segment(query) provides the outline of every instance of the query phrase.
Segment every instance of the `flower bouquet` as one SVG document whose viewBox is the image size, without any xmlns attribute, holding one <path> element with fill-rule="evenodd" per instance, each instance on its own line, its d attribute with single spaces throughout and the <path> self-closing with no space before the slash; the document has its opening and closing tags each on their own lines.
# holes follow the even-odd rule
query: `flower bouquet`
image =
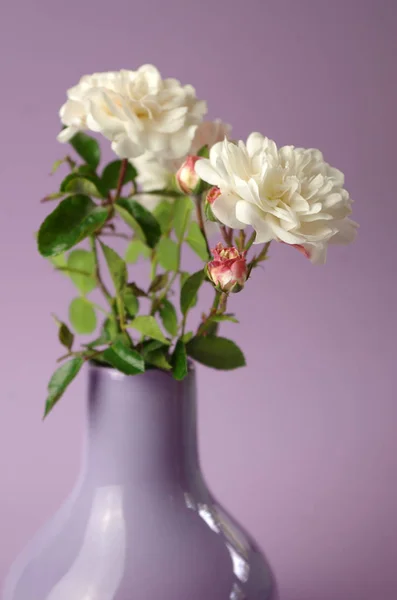
<svg viewBox="0 0 397 600">
<path fill-rule="evenodd" d="M 130 376 L 152 369 L 167 371 L 180 381 L 188 374 L 188 358 L 218 369 L 234 369 L 245 365 L 244 354 L 233 341 L 219 334 L 222 321 L 236 321 L 230 296 L 245 289 L 256 268 L 267 259 L 270 243 L 280 242 L 298 250 L 314 263 L 325 263 L 328 244 L 352 242 L 358 226 L 350 219 L 352 200 L 344 187 L 344 174 L 324 161 L 321 151 L 287 146 L 278 148 L 275 142 L 256 132 L 249 135 L 246 142 L 232 140 L 230 127 L 219 120 L 205 121 L 206 103 L 197 99 L 194 88 L 172 79 L 163 79 L 155 66 L 145 65 L 134 71 L 99 73 L 84 77 L 67 92 L 67 100 L 59 112 L 63 127 L 57 139 L 71 146 L 72 152 L 54 164 L 53 173 L 63 166 L 69 169 L 58 190 L 42 200 L 58 204 L 41 225 L 37 237 L 39 253 L 51 261 L 57 271 L 69 277 L 79 292 L 69 306 L 69 321 L 56 317 L 59 339 L 65 350 L 49 383 L 45 414 L 49 413 L 87 359 L 108 365 Z M 197 329 L 190 326 L 189 316 L 204 283 L 213 287 L 213 302 L 203 314 Z M 99 142 L 86 131 L 101 135 L 110 142 L 116 160 L 102 166 Z M 140 259 L 150 262 L 150 280 L 139 286 L 130 267 Z M 193 274 L 182 269 L 182 252 L 188 246 L 199 258 Z M 93 334 L 93 340 L 76 345 L 75 334 Z M 126 240 L 123 255 L 109 241 Z M 90 295 L 97 288 L 104 300 L 93 302 Z"/>
</svg>

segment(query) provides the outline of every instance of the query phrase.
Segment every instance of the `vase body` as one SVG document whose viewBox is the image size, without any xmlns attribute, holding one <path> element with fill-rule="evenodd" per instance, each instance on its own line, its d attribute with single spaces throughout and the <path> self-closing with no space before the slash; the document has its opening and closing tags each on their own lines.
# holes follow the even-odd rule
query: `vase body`
<svg viewBox="0 0 397 600">
<path fill-rule="evenodd" d="M 89 380 L 87 440 L 82 470 L 74 490 L 58 512 L 30 543 L 12 567 L 3 592 L 4 600 L 273 600 L 270 569 L 255 543 L 211 496 L 200 471 L 196 437 L 196 397 L 195 376 L 192 370 L 183 382 L 177 382 L 168 374 L 155 370 L 129 378 L 112 369 L 89 365 Z"/>
</svg>

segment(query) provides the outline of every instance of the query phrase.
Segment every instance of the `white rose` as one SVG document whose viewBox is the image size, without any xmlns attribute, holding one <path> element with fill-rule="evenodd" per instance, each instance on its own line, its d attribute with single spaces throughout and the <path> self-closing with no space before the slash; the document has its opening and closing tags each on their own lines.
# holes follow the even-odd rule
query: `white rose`
<svg viewBox="0 0 397 600">
<path fill-rule="evenodd" d="M 58 136 L 59 142 L 68 142 L 77 132 L 88 129 L 87 118 L 90 113 L 90 94 L 94 89 L 99 88 L 115 89 L 116 84 L 119 74 L 115 72 L 110 72 L 106 73 L 100 73 L 83 76 L 78 84 L 67 91 L 68 101 L 60 108 L 60 118 L 62 123 L 65 127 Z"/>
<path fill-rule="evenodd" d="M 60 110 L 61 121 L 68 127 L 59 136 L 60 141 L 66 141 L 79 130 L 85 129 L 100 132 L 111 141 L 113 150 L 122 158 L 134 158 L 148 152 L 158 157 L 178 158 L 184 156 L 189 150 L 197 127 L 206 111 L 206 103 L 197 100 L 194 88 L 189 85 L 183 86 L 175 79 L 162 79 L 157 69 L 151 65 L 144 65 L 136 71 L 123 70 L 119 72 L 106 73 L 83 77 L 78 85 L 68 91 L 68 100 Z"/>
<path fill-rule="evenodd" d="M 249 225 L 256 231 L 255 244 L 275 240 L 296 246 L 310 256 L 312 262 L 321 263 L 325 261 L 328 243 L 348 243 L 354 240 L 357 225 L 349 219 L 352 201 L 344 187 L 344 177 L 342 173 L 325 162 L 320 151 L 286 146 L 279 149 L 274 142 L 257 133 L 249 135 L 246 145 L 241 140 L 237 145 L 227 140 L 212 146 L 209 159 L 201 159 L 195 164 L 196 171 L 203 180 L 219 188 L 220 192 L 212 206 L 212 211 L 220 222 L 235 229 L 242 229 Z"/>
</svg>

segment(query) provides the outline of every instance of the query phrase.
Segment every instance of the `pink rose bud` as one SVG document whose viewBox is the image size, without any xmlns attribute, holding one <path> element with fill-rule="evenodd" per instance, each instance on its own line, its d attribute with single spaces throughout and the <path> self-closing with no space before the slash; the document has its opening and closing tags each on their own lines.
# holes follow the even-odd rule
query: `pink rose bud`
<svg viewBox="0 0 397 600">
<path fill-rule="evenodd" d="M 208 192 L 206 196 L 204 207 L 205 216 L 208 221 L 217 222 L 217 219 L 213 213 L 212 206 L 217 198 L 221 193 L 220 189 L 214 185 Z"/>
<path fill-rule="evenodd" d="M 215 186 L 208 191 L 206 198 L 206 202 L 208 202 L 208 204 L 212 205 L 215 201 L 221 194 L 219 187 Z"/>
<path fill-rule="evenodd" d="M 212 251 L 214 259 L 207 264 L 206 271 L 209 278 L 212 282 L 217 290 L 228 293 L 230 292 L 235 293 L 241 291 L 248 277 L 248 270 L 245 256 L 245 252 L 240 253 L 235 247 L 225 247 L 220 242 Z"/>
<path fill-rule="evenodd" d="M 183 193 L 188 194 L 196 194 L 200 192 L 201 184 L 201 180 L 195 170 L 195 164 L 200 158 L 199 156 L 195 156 L 189 155 L 179 169 L 176 174 L 176 181 L 179 188 Z"/>
</svg>

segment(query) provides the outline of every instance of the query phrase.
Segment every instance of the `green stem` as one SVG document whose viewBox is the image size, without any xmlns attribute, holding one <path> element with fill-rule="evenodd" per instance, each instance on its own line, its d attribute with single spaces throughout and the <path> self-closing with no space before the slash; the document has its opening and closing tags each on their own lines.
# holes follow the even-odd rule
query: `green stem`
<svg viewBox="0 0 397 600">
<path fill-rule="evenodd" d="M 216 289 L 214 299 L 210 314 L 216 314 L 216 313 L 218 310 L 219 305 L 222 294 L 223 293 L 217 290 Z"/>
<path fill-rule="evenodd" d="M 226 311 L 228 298 L 228 294 L 223 292 L 224 293 L 221 293 L 219 305 L 218 310 L 217 309 L 218 314 L 222 314 Z"/>
<path fill-rule="evenodd" d="M 128 165 L 128 159 L 123 159 L 121 163 L 121 164 L 117 186 L 116 193 L 115 192 L 114 202 L 116 202 L 120 198 L 121 192 L 123 186 L 126 173 Z"/>
<path fill-rule="evenodd" d="M 233 229 L 227 227 L 223 225 L 220 227 L 222 235 L 227 246 L 232 246 L 233 244 Z"/>
<path fill-rule="evenodd" d="M 76 357 L 80 356 L 81 353 L 75 352 L 68 352 L 67 354 L 63 355 L 56 360 L 57 363 L 61 362 L 66 359 L 72 357 Z"/>
<path fill-rule="evenodd" d="M 151 256 L 151 263 L 150 276 L 150 280 L 153 281 L 156 276 L 157 266 L 156 254 L 154 250 L 153 249 Z"/>
<path fill-rule="evenodd" d="M 196 207 L 196 211 L 197 221 L 201 232 L 204 238 L 208 255 L 208 259 L 211 260 L 212 255 L 208 240 L 205 229 L 203 214 L 202 209 L 202 197 L 199 193 L 199 195 L 192 196 Z"/>
<path fill-rule="evenodd" d="M 113 310 L 112 297 L 110 293 L 104 283 L 101 277 L 100 271 L 100 267 L 99 262 L 95 236 L 90 236 L 90 243 L 92 251 L 94 257 L 95 267 L 95 274 L 98 285 L 109 304 Z"/>
<path fill-rule="evenodd" d="M 124 311 L 124 306 L 123 301 L 120 295 L 118 293 L 117 295 L 116 301 L 117 305 L 117 310 L 119 318 L 120 326 L 121 331 L 124 331 L 126 327 Z"/>
</svg>

